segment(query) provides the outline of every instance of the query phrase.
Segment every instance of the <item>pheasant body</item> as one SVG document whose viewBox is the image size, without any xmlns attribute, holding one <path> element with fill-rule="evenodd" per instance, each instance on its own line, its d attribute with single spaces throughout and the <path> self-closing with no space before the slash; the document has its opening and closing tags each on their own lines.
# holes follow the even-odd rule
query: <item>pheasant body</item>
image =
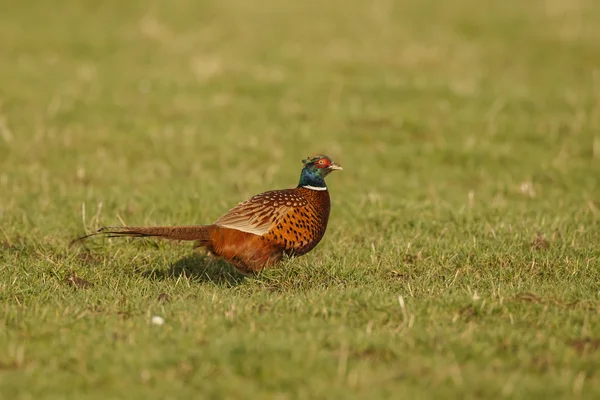
<svg viewBox="0 0 600 400">
<path fill-rule="evenodd" d="M 284 200 L 286 205 L 289 209 L 286 215 L 268 232 L 262 236 L 263 240 L 283 249 L 286 254 L 292 255 L 302 255 L 313 249 L 317 245 L 324 235 L 328 221 L 330 210 L 330 199 L 328 191 L 317 191 L 301 188 L 275 192 L 273 202 L 278 203 L 277 199 Z M 286 201 L 285 198 L 297 199 L 298 201 Z M 292 204 L 291 208 L 286 204 Z"/>
<path fill-rule="evenodd" d="M 330 197 L 323 178 L 333 170 L 343 169 L 326 156 L 315 156 L 303 161 L 305 165 L 303 169 L 298 188 L 270 191 L 259 194 L 237 205 L 210 225 L 197 226 L 104 228 L 94 234 L 79 239 L 99 234 L 111 236 L 158 237 L 175 240 L 190 240 L 195 241 L 215 255 L 224 259 L 243 272 L 256 272 L 266 267 L 272 266 L 281 260 L 284 255 L 303 255 L 310 251 L 320 242 L 326 230 L 330 212 Z"/>
</svg>

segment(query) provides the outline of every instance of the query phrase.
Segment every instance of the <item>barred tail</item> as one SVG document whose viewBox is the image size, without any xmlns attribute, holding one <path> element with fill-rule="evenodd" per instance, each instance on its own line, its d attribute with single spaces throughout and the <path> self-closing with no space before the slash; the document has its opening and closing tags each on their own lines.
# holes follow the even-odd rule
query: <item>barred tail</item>
<svg viewBox="0 0 600 400">
<path fill-rule="evenodd" d="M 76 239 L 70 243 L 73 244 L 93 236 L 102 235 L 109 237 L 120 237 L 124 236 L 133 237 L 158 237 L 171 240 L 201 241 L 202 242 L 210 240 L 210 225 L 202 226 L 167 226 L 163 227 L 159 226 L 155 227 L 103 227 L 96 232 Z"/>
</svg>

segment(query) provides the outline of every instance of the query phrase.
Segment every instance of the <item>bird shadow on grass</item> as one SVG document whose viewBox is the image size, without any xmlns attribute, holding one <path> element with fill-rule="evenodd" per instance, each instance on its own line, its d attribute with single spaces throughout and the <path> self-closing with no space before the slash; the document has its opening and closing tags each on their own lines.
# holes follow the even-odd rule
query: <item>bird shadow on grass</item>
<svg viewBox="0 0 600 400">
<path fill-rule="evenodd" d="M 158 280 L 169 280 L 178 279 L 182 277 L 200 283 L 212 283 L 219 286 L 236 286 L 242 283 L 246 277 L 224 261 L 200 254 L 192 254 L 181 259 L 171 264 L 167 270 L 155 270 L 141 272 L 143 277 Z"/>
<path fill-rule="evenodd" d="M 144 268 L 145 262 L 139 263 L 134 269 L 135 273 L 147 279 L 167 281 L 168 280 L 177 280 L 181 278 L 193 281 L 197 283 L 211 283 L 220 286 L 236 286 L 242 283 L 246 277 L 232 266 L 223 260 L 208 255 L 201 252 L 195 252 L 169 264 L 168 268 L 163 267 L 150 269 Z M 76 257 L 80 263 L 87 265 L 100 263 L 104 260 L 104 256 L 96 255 L 88 248 L 84 246 L 82 251 L 78 251 Z M 151 246 L 156 249 L 157 247 L 156 243 L 151 242 Z M 150 262 L 149 258 L 145 258 L 146 262 Z"/>
</svg>

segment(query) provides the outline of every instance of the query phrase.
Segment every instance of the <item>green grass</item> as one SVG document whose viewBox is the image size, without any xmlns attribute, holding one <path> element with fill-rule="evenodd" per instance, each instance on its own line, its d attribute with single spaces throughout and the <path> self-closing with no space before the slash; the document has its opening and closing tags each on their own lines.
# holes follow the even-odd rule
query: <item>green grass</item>
<svg viewBox="0 0 600 400">
<path fill-rule="evenodd" d="M 5 2 L 0 3 L 0 393 L 2 399 L 74 398 L 576 398 L 600 397 L 600 26 L 600 3 L 591 0 L 311 1 L 53 1 Z M 331 222 L 323 242 L 309 254 L 254 277 L 242 277 L 226 264 L 208 261 L 190 245 L 143 240 L 92 240 L 83 247 L 68 247 L 70 239 L 104 225 L 208 223 L 241 200 L 262 191 L 296 185 L 303 157 L 324 151 L 345 167 L 328 178 L 332 199 Z M 74 274 L 94 286 L 72 287 L 67 279 Z M 151 325 L 152 315 L 165 318 L 164 326 Z"/>
</svg>

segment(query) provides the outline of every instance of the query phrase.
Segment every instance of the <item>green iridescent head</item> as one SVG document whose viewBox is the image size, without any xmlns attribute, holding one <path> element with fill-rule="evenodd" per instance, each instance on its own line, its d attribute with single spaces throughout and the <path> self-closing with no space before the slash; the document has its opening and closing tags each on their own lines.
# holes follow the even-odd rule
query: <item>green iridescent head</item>
<svg viewBox="0 0 600 400">
<path fill-rule="evenodd" d="M 298 187 L 299 186 L 314 188 L 326 188 L 324 178 L 330 173 L 335 170 L 343 170 L 343 168 L 328 157 L 324 155 L 316 155 L 318 156 L 309 157 L 303 160 L 304 167 L 302 170 Z"/>
</svg>

